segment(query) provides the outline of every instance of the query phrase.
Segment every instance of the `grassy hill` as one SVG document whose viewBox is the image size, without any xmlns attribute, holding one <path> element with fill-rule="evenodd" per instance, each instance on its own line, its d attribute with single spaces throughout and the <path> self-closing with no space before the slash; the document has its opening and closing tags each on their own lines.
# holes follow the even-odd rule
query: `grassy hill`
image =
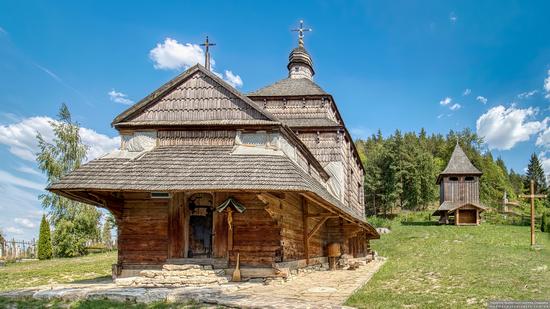
<svg viewBox="0 0 550 309">
<path fill-rule="evenodd" d="M 357 292 L 348 300 L 347 304 L 361 308 L 442 308 L 486 307 L 487 302 L 491 300 L 550 300 L 550 233 L 537 233 L 538 248 L 532 249 L 529 244 L 529 227 L 485 224 L 475 227 L 438 226 L 427 223 L 411 223 L 407 225 L 394 222 L 392 233 L 383 235 L 380 240 L 371 242 L 373 247 L 380 255 L 390 258 L 384 266 L 365 287 Z"/>
</svg>

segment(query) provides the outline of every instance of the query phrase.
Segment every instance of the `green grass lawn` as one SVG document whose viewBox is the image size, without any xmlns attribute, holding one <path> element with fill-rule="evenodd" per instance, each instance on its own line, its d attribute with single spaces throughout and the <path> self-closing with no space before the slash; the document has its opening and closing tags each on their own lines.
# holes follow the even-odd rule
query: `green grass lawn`
<svg viewBox="0 0 550 309">
<path fill-rule="evenodd" d="M 372 247 L 382 256 L 388 257 L 388 261 L 367 285 L 354 294 L 347 302 L 348 305 L 363 308 L 443 308 L 486 307 L 489 300 L 550 300 L 550 233 L 537 233 L 538 249 L 531 249 L 529 243 L 529 227 L 482 224 L 478 226 L 467 226 L 405 225 L 395 223 L 390 234 L 382 235 L 380 240 L 372 241 Z"/>
<path fill-rule="evenodd" d="M 529 227 L 482 224 L 476 227 L 466 227 L 423 225 L 405 225 L 394 223 L 390 234 L 382 235 L 381 239 L 372 242 L 372 246 L 381 255 L 389 258 L 387 262 L 365 287 L 353 294 L 346 304 L 361 308 L 444 308 L 485 307 L 489 300 L 550 300 L 550 234 L 537 233 L 538 249 L 531 249 L 529 243 Z M 110 277 L 111 264 L 116 261 L 116 252 L 89 255 L 85 257 L 11 264 L 0 269 L 0 291 L 46 284 L 97 280 Z M 123 308 L 129 306 L 133 308 L 182 308 L 190 304 L 160 304 L 146 305 L 118 303 L 103 301 L 88 301 L 69 303 L 57 301 L 14 301 L 0 298 L 0 307 L 27 308 L 40 308 L 46 306 L 52 308 Z"/>
<path fill-rule="evenodd" d="M 7 264 L 9 265 L 0 268 L 0 291 L 20 288 L 31 287 L 46 284 L 76 282 L 86 280 L 99 280 L 111 277 L 111 265 L 116 262 L 116 252 L 92 254 L 84 257 L 60 259 L 55 259 L 44 261 L 37 261 Z"/>
</svg>

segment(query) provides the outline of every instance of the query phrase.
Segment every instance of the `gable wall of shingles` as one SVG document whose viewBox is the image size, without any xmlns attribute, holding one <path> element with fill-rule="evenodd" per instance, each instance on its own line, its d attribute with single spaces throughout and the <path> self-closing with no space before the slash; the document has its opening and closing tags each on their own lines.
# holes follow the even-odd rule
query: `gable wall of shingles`
<svg viewBox="0 0 550 309">
<path fill-rule="evenodd" d="M 267 118 L 247 103 L 237 97 L 229 91 L 201 72 L 198 72 L 166 95 L 137 115 L 132 121 L 188 121 L 211 120 L 248 120 L 255 119 L 266 120 Z"/>
</svg>

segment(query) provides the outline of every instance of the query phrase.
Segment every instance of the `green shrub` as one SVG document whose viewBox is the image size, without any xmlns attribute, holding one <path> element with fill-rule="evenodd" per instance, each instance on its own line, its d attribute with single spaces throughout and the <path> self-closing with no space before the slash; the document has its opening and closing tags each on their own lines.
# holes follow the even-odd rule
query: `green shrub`
<svg viewBox="0 0 550 309">
<path fill-rule="evenodd" d="M 43 215 L 40 226 L 40 231 L 38 245 L 38 259 L 42 260 L 51 259 L 52 257 L 52 247 L 50 231 L 50 227 L 45 215 Z"/>
<path fill-rule="evenodd" d="M 545 213 L 542 215 L 541 222 L 541 230 L 542 232 L 546 232 L 550 233 L 550 213 Z"/>
<path fill-rule="evenodd" d="M 371 216 L 367 218 L 367 222 L 368 222 L 373 226 L 376 228 L 383 227 L 390 229 L 392 229 L 391 228 L 393 221 L 389 219 L 377 216 Z"/>
</svg>

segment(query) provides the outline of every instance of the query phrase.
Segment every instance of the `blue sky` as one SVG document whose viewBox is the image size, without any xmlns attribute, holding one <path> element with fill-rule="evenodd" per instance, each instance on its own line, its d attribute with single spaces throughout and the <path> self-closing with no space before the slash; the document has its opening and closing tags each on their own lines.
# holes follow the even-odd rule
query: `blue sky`
<svg viewBox="0 0 550 309">
<path fill-rule="evenodd" d="M 197 46 L 207 34 L 217 44 L 212 50 L 216 71 L 245 93 L 285 77 L 288 52 L 296 45 L 296 34 L 289 31 L 301 19 L 315 31 L 306 35 L 306 46 L 313 58 L 316 72 L 315 81 L 334 96 L 348 126 L 356 138 L 367 136 L 380 128 L 385 135 L 396 129 L 447 133 L 451 129 L 459 130 L 467 126 L 487 139 L 486 149 L 503 158 L 510 167 L 522 172 L 532 151 L 541 154 L 548 172 L 550 167 L 546 152 L 550 147 L 550 132 L 547 121 L 550 98 L 550 17 L 550 3 L 546 1 L 373 1 L 355 2 L 323 1 L 236 1 L 230 2 L 190 1 L 59 1 L 54 5 L 49 1 L 1 1 L 0 6 L 0 195 L 0 227 L 10 237 L 29 239 L 36 235 L 42 210 L 36 198 L 45 184 L 33 161 L 35 131 L 49 135 L 48 122 L 55 114 L 61 102 L 67 102 L 75 119 L 81 123 L 85 142 L 91 147 L 90 158 L 113 149 L 119 143 L 110 123 L 116 115 L 173 77 L 202 56 Z"/>
</svg>

